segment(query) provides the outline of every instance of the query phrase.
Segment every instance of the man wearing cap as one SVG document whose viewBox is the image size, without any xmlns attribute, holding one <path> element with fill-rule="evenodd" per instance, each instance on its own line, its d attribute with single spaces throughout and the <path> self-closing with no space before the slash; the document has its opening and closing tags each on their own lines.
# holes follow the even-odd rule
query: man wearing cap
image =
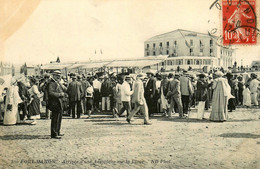
<svg viewBox="0 0 260 169">
<path fill-rule="evenodd" d="M 63 99 L 65 96 L 66 87 L 61 84 L 60 85 L 61 72 L 59 71 L 54 71 L 53 76 L 53 77 L 50 81 L 48 88 L 48 94 L 49 108 L 52 112 L 51 125 L 51 138 L 58 139 L 59 139 L 64 135 L 60 133 L 61 124 L 63 111 L 64 103 L 63 104 Z"/>
<path fill-rule="evenodd" d="M 132 102 L 133 102 L 135 106 L 133 111 L 129 113 L 129 115 L 126 120 L 129 124 L 131 121 L 131 119 L 140 109 L 144 116 L 144 124 L 147 125 L 151 125 L 151 122 L 149 122 L 148 109 L 144 96 L 144 90 L 143 83 L 141 79 L 142 79 L 142 75 L 140 73 L 138 76 L 137 74 L 136 80 L 134 84 L 133 90 L 134 89 L 132 97 Z"/>
<path fill-rule="evenodd" d="M 78 81 L 76 79 L 76 75 L 74 74 L 70 77 L 72 77 L 72 81 L 69 85 L 67 91 L 67 92 L 69 96 L 70 103 L 70 107 L 72 112 L 72 118 L 75 118 L 75 108 L 76 108 L 75 106 L 77 105 L 77 118 L 80 118 L 80 116 L 82 112 L 81 98 L 83 97 L 83 91 L 82 84 Z"/>
<path fill-rule="evenodd" d="M 175 104 L 177 105 L 178 109 L 179 117 L 183 117 L 183 110 L 181 98 L 180 83 L 179 79 L 180 75 L 179 74 L 175 74 L 174 80 L 173 80 L 169 82 L 169 86 L 167 95 L 167 99 L 168 97 L 170 100 L 170 106 L 168 114 L 168 117 L 171 118 L 172 116 L 172 112 L 174 112 L 174 108 Z"/>
<path fill-rule="evenodd" d="M 149 116 L 152 116 L 155 112 L 156 114 L 156 108 L 157 100 L 155 100 L 154 95 L 155 97 L 156 85 L 156 81 L 153 76 L 155 75 L 151 72 L 147 72 L 147 75 L 148 79 L 145 85 L 144 97 L 145 97 L 147 104 L 149 112 Z"/>
<path fill-rule="evenodd" d="M 189 106 L 190 100 L 190 95 L 192 95 L 194 91 L 193 90 L 191 82 L 189 78 L 188 77 L 187 72 L 185 69 L 183 72 L 183 76 L 180 77 L 180 85 L 181 93 L 181 97 L 183 108 L 183 113 L 186 114 L 188 113 Z"/>
</svg>

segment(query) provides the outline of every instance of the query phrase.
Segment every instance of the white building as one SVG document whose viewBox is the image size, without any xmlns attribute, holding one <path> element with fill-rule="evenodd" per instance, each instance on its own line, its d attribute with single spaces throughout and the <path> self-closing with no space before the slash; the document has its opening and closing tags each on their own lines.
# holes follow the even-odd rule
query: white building
<svg viewBox="0 0 260 169">
<path fill-rule="evenodd" d="M 144 55 L 147 57 L 151 56 L 166 55 L 170 55 L 164 63 L 160 63 L 159 67 L 168 70 L 176 70 L 178 66 L 183 69 L 187 69 L 190 67 L 193 69 L 202 69 L 204 66 L 209 67 L 222 67 L 225 69 L 232 67 L 233 63 L 234 50 L 229 47 L 225 47 L 218 45 L 217 41 L 217 37 L 211 36 L 208 34 L 178 29 L 177 30 L 159 35 L 153 37 L 144 42 Z M 155 69 L 159 65 L 155 65 L 150 68 Z"/>
</svg>

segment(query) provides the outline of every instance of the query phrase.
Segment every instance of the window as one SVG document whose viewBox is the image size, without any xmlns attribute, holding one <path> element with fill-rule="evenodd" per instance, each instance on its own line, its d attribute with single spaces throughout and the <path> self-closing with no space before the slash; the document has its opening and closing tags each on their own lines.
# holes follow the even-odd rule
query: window
<svg viewBox="0 0 260 169">
<path fill-rule="evenodd" d="M 181 59 L 177 59 L 176 62 L 178 65 L 182 65 L 183 64 L 183 60 Z"/>
<path fill-rule="evenodd" d="M 200 52 L 203 53 L 203 48 L 202 49 L 201 47 Z"/>
<path fill-rule="evenodd" d="M 193 54 L 193 50 L 194 49 L 190 48 L 190 56 L 194 55 Z"/>
<path fill-rule="evenodd" d="M 177 41 L 174 41 L 174 45 L 176 46 L 177 45 Z"/>
<path fill-rule="evenodd" d="M 169 47 L 169 41 L 166 42 L 167 47 Z"/>
<path fill-rule="evenodd" d="M 177 55 L 176 50 L 175 48 L 173 51 L 174 56 L 176 56 Z"/>
<path fill-rule="evenodd" d="M 154 57 L 155 55 L 155 50 L 153 53 Z"/>
<path fill-rule="evenodd" d="M 172 65 L 172 61 L 170 60 L 168 60 L 167 63 L 167 65 Z"/>
<path fill-rule="evenodd" d="M 189 60 L 187 60 L 187 65 L 190 65 L 191 63 L 191 61 Z"/>
<path fill-rule="evenodd" d="M 167 56 L 169 54 L 169 50 L 167 50 L 166 52 Z"/>
<path fill-rule="evenodd" d="M 162 47 L 162 42 L 160 42 L 160 47 Z"/>
<path fill-rule="evenodd" d="M 203 44 L 201 40 L 200 41 L 200 47 L 203 47 Z"/>
<path fill-rule="evenodd" d="M 211 38 L 210 43 L 210 47 L 214 46 L 213 45 L 213 40 Z"/>
<path fill-rule="evenodd" d="M 196 65 L 199 65 L 200 63 L 200 61 L 198 60 L 196 60 Z"/>
<path fill-rule="evenodd" d="M 193 41 L 194 40 L 190 39 L 190 45 L 193 46 Z"/>
<path fill-rule="evenodd" d="M 213 49 L 210 49 L 210 56 L 213 56 Z"/>
<path fill-rule="evenodd" d="M 157 47 L 156 46 L 155 42 L 154 44 L 153 42 L 153 48 Z"/>
<path fill-rule="evenodd" d="M 147 56 L 149 56 L 149 52 L 147 52 Z"/>
<path fill-rule="evenodd" d="M 149 48 L 149 44 L 147 44 L 147 48 Z"/>
</svg>

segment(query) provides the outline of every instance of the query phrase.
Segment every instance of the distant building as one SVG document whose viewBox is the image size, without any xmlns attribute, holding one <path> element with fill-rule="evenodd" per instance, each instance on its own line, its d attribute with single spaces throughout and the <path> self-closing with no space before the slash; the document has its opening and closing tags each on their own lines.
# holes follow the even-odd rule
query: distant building
<svg viewBox="0 0 260 169">
<path fill-rule="evenodd" d="M 256 60 L 258 61 L 252 61 L 251 65 L 251 69 L 252 68 L 256 70 L 260 70 L 260 60 Z"/>
<path fill-rule="evenodd" d="M 32 76 L 39 75 L 41 70 L 39 65 L 33 65 L 25 63 L 25 64 L 21 66 L 20 71 L 20 73 L 22 73 L 28 76 Z"/>
<path fill-rule="evenodd" d="M 13 73 L 13 69 L 12 71 L 13 67 L 11 64 L 7 64 L 2 62 L 0 64 L 0 76 L 11 74 Z"/>
<path fill-rule="evenodd" d="M 232 66 L 233 62 L 234 50 L 228 47 L 223 47 L 217 44 L 217 37 L 208 35 L 208 34 L 178 29 L 177 30 L 159 35 L 153 37 L 144 42 L 144 56 L 148 57 L 151 56 L 165 55 L 169 55 L 166 61 L 158 66 L 168 70 L 176 70 L 179 65 L 180 68 L 187 69 L 191 68 L 194 69 L 202 69 L 204 66 L 209 67 L 222 67 L 225 69 Z"/>
</svg>

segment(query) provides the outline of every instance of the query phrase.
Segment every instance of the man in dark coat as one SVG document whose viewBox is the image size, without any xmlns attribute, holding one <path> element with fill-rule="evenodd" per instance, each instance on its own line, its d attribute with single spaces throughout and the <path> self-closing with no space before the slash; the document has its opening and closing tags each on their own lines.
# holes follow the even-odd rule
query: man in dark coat
<svg viewBox="0 0 260 169">
<path fill-rule="evenodd" d="M 41 89 L 42 90 L 44 94 L 43 97 L 43 101 L 47 102 L 46 103 L 46 107 L 45 111 L 46 115 L 46 119 L 50 119 L 50 112 L 47 105 L 48 105 L 48 87 L 50 79 L 50 75 L 49 74 L 45 74 L 44 77 L 44 81 L 42 86 Z"/>
<path fill-rule="evenodd" d="M 104 80 L 102 84 L 101 83 L 101 88 L 102 104 L 102 111 L 106 111 L 104 110 L 110 111 L 111 107 L 110 106 L 110 97 L 112 93 L 112 84 L 110 80 L 107 75 L 105 77 L 104 75 Z"/>
<path fill-rule="evenodd" d="M 83 90 L 81 82 L 80 82 L 76 80 L 76 77 L 73 73 L 72 77 L 72 81 L 69 85 L 67 90 L 68 96 L 69 94 L 70 105 L 72 112 L 72 118 L 75 118 L 75 108 L 76 108 L 75 106 L 77 105 L 77 118 L 80 118 L 81 112 L 82 114 L 82 109 L 81 100 L 83 96 Z"/>
<path fill-rule="evenodd" d="M 156 81 L 153 76 L 154 76 L 152 72 L 147 72 L 147 75 L 148 79 L 145 85 L 145 89 L 144 94 L 147 104 L 149 113 L 149 116 L 155 115 L 153 114 L 156 113 L 156 108 L 157 100 L 154 99 L 156 88 Z"/>
<path fill-rule="evenodd" d="M 54 71 L 53 76 L 53 77 L 50 81 L 49 85 L 48 86 L 48 108 L 52 111 L 51 126 L 51 138 L 58 139 L 59 139 L 65 134 L 61 134 L 60 131 L 62 118 L 63 110 L 64 105 L 63 100 L 65 96 L 66 87 L 61 84 L 60 83 L 60 78 L 61 72 L 59 71 Z"/>
<path fill-rule="evenodd" d="M 197 91 L 196 95 L 197 97 L 197 101 L 200 101 L 198 102 L 202 101 L 204 102 L 205 100 L 205 109 L 208 110 L 209 106 L 208 101 L 209 103 L 208 98 L 208 89 L 209 85 L 207 81 L 206 80 L 206 75 L 204 74 L 200 74 L 199 76 L 199 80 L 197 82 Z"/>
</svg>

